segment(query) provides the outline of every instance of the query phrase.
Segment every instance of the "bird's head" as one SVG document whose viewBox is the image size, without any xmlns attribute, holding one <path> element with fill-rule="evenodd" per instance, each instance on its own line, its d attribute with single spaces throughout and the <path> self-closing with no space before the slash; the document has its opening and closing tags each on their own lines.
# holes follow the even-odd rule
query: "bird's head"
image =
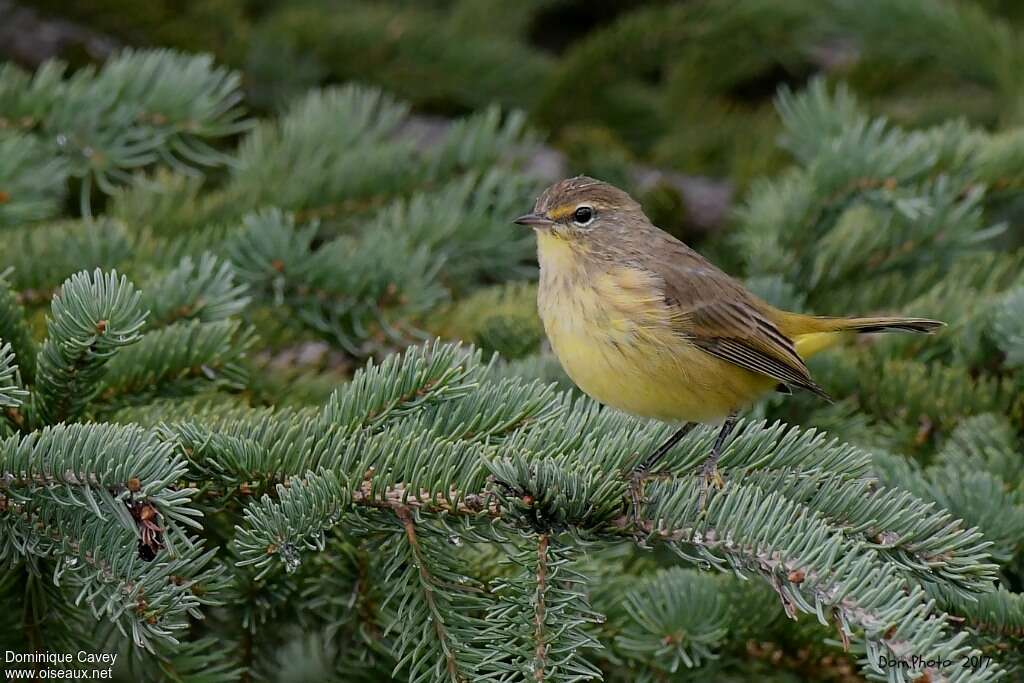
<svg viewBox="0 0 1024 683">
<path fill-rule="evenodd" d="M 531 227 L 538 232 L 575 243 L 607 243 L 627 239 L 638 230 L 650 225 L 639 204 L 625 192 L 607 183 L 585 176 L 578 176 L 557 182 L 546 189 L 538 198 L 532 212 L 515 219 L 515 223 Z"/>
</svg>

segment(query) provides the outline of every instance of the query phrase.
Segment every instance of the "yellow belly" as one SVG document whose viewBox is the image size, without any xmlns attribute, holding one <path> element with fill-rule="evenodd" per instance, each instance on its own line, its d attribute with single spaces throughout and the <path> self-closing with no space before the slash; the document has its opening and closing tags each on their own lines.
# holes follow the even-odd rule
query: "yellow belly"
<svg viewBox="0 0 1024 683">
<path fill-rule="evenodd" d="M 552 347 L 566 373 L 582 391 L 602 403 L 631 414 L 668 421 L 714 422 L 749 404 L 773 388 L 775 382 L 715 358 L 691 345 L 676 340 L 657 346 L 633 343 L 595 327 L 575 326 L 566 318 L 548 318 L 544 324 Z"/>
<path fill-rule="evenodd" d="M 572 257 L 555 251 L 560 245 L 549 245 L 552 253 L 541 252 L 542 275 L 537 304 L 549 341 L 566 373 L 582 391 L 604 404 L 635 415 L 669 421 L 716 422 L 733 411 L 746 406 L 773 388 L 776 382 L 713 357 L 674 333 L 669 324 L 669 312 L 659 293 L 640 271 L 624 268 L 589 275 L 555 259 Z"/>
</svg>

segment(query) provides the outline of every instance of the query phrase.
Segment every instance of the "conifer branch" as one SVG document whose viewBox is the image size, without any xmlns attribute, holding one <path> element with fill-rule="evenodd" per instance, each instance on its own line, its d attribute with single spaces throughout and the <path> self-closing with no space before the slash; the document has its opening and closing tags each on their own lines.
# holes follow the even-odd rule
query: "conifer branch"
<svg viewBox="0 0 1024 683">
<path fill-rule="evenodd" d="M 189 505 L 195 490 L 173 488 L 184 473 L 183 462 L 170 456 L 171 448 L 140 428 L 109 425 L 60 425 L 25 436 L 13 436 L 0 443 L 0 532 L 7 540 L 0 551 L 0 561 L 9 564 L 21 558 L 36 557 L 55 560 L 55 576 L 81 592 L 96 616 L 111 619 L 140 646 L 149 649 L 160 639 L 174 640 L 174 633 L 184 628 L 185 615 L 197 615 L 201 605 L 210 603 L 198 587 L 215 594 L 217 570 L 208 568 L 216 550 L 203 551 L 198 539 L 186 535 L 181 526 L 199 526 L 195 519 L 200 513 Z"/>
<path fill-rule="evenodd" d="M 547 556 L 549 539 L 548 535 L 543 533 L 538 536 L 536 579 L 537 583 L 536 602 L 534 622 L 535 626 L 534 639 L 535 643 L 534 672 L 534 680 L 539 682 L 545 680 L 545 670 L 549 645 L 546 639 L 545 628 L 546 594 L 548 586 L 548 560 Z"/>
<path fill-rule="evenodd" d="M 595 680 L 601 678 L 599 670 L 580 653 L 600 649 L 599 645 L 587 628 L 603 618 L 591 610 L 587 601 L 584 576 L 575 570 L 576 552 L 549 532 L 540 532 L 519 540 L 515 552 L 507 559 L 514 569 L 512 575 L 491 582 L 495 599 L 488 611 L 489 627 L 478 636 L 479 640 L 490 645 L 491 654 L 482 664 L 483 677 L 488 680 L 519 680 L 550 681 Z M 498 642 L 506 643 L 502 648 L 493 647 Z"/>
<path fill-rule="evenodd" d="M 59 156 L 46 162 L 59 164 L 50 175 L 62 182 L 68 175 L 81 180 L 80 207 L 83 216 L 91 215 L 91 187 L 111 195 L 120 183 L 129 181 L 129 171 L 161 162 L 189 173 L 194 166 L 213 166 L 226 164 L 226 157 L 209 146 L 206 141 L 236 134 L 249 127 L 240 110 L 240 75 L 213 64 L 210 56 L 191 56 L 171 50 L 125 51 L 108 60 L 100 70 L 88 67 L 65 79 L 65 64 L 49 62 L 29 86 L 17 71 L 6 69 L 0 76 L 0 83 L 19 90 L 36 91 L 14 100 L 11 111 L 0 110 L 0 119 L 8 117 L 27 122 L 57 144 Z M 53 196 L 53 179 L 39 185 Z M 34 210 L 47 216 L 53 211 L 45 205 Z"/>
<path fill-rule="evenodd" d="M 440 301 L 444 295 L 436 280 L 441 258 L 415 245 L 406 237 L 396 235 L 394 241 L 384 241 L 379 234 L 372 240 L 355 241 L 346 236 L 313 250 L 316 225 L 297 228 L 292 217 L 276 210 L 247 217 L 245 230 L 230 241 L 226 249 L 241 279 L 250 286 L 254 294 L 276 305 L 284 304 L 306 325 L 353 355 L 368 355 L 365 346 L 376 336 L 394 342 L 407 338 L 409 334 L 389 324 L 388 318 L 401 319 L 421 313 Z"/>
<path fill-rule="evenodd" d="M 260 579 L 269 571 L 272 558 L 279 557 L 288 573 L 299 569 L 302 550 L 324 551 L 325 544 L 324 532 L 338 523 L 341 511 L 347 508 L 346 493 L 333 473 L 322 469 L 319 473 L 308 472 L 304 479 L 291 479 L 287 487 L 278 483 L 276 502 L 266 495 L 246 508 L 244 515 L 246 527 L 236 526 L 236 543 L 241 559 L 237 566 L 252 565 L 261 571 L 256 578 Z"/>
<path fill-rule="evenodd" d="M 626 613 L 614 641 L 621 656 L 633 660 L 653 661 L 653 667 L 673 674 L 682 667 L 693 668 L 719 656 L 716 651 L 723 643 L 728 632 L 726 611 L 720 583 L 713 576 L 675 567 L 659 571 L 634 586 L 622 585 L 625 595 L 618 595 L 617 599 Z"/>
<path fill-rule="evenodd" d="M 98 268 L 122 267 L 132 254 L 132 240 L 125 226 L 115 221 L 100 218 L 95 220 L 65 221 L 35 225 L 27 229 L 15 230 L 5 237 L 10 239 L 10 248 L 0 252 L 0 269 L 7 270 L 5 277 L 9 287 L 17 293 L 18 300 L 24 304 L 49 304 L 64 280 L 81 271 L 91 272 Z"/>
<path fill-rule="evenodd" d="M 18 408 L 29 393 L 23 389 L 18 381 L 18 366 L 10 344 L 5 342 L 0 347 L 0 407 L 9 409 Z"/>
<path fill-rule="evenodd" d="M 334 392 L 323 409 L 322 418 L 325 424 L 337 425 L 347 430 L 378 425 L 435 405 L 468 397 L 476 387 L 481 368 L 479 355 L 458 346 L 435 341 L 419 347 L 410 347 L 405 353 L 392 355 L 379 365 L 369 362 L 355 373 L 351 382 Z"/>
<path fill-rule="evenodd" d="M 119 401 L 144 401 L 155 395 L 188 393 L 192 387 L 215 384 L 239 390 L 245 386 L 247 374 L 243 365 L 244 359 L 254 340 L 253 332 L 236 319 L 205 322 L 198 320 L 186 320 L 144 333 L 137 344 L 120 352 L 107 366 L 99 398 L 108 404 Z"/>
<path fill-rule="evenodd" d="M 17 363 L 21 381 L 30 385 L 34 379 L 37 349 L 26 319 L 26 312 L 17 300 L 15 293 L 8 286 L 4 276 L 9 273 L 0 273 L 0 341 L 10 345 L 9 353 Z"/>
<path fill-rule="evenodd" d="M 139 295 L 124 276 L 118 279 L 116 272 L 105 274 L 97 270 L 91 275 L 83 272 L 69 278 L 62 287 L 60 296 L 54 298 L 51 315 L 47 320 L 48 336 L 39 353 L 37 383 L 33 390 L 32 414 L 35 421 L 42 425 L 78 419 L 101 388 L 100 382 L 106 363 L 118 350 L 139 340 L 145 314 L 139 310 Z"/>
<path fill-rule="evenodd" d="M 461 670 L 455 655 L 456 644 L 452 642 L 445 624 L 447 615 L 439 609 L 434 597 L 433 584 L 435 580 L 428 568 L 427 559 L 422 553 L 416 533 L 416 527 L 409 509 L 404 506 L 397 506 L 394 511 L 403 528 L 413 559 L 413 566 L 418 573 L 423 592 L 423 597 L 431 616 L 429 620 L 433 623 L 434 632 L 444 652 L 447 674 L 446 678 L 454 683 L 460 683 L 467 680 Z"/>
<path fill-rule="evenodd" d="M 232 266 L 209 253 L 203 253 L 197 261 L 187 256 L 181 260 L 179 264 L 143 290 L 142 306 L 149 311 L 147 324 L 151 327 L 168 325 L 181 320 L 199 320 L 205 322 L 225 320 L 239 314 L 249 302 L 246 292 L 246 286 L 235 282 L 235 274 Z"/>
<path fill-rule="evenodd" d="M 63 159 L 53 157 L 42 140 L 28 134 L 6 130 L 4 112 L 0 103 L 0 229 L 51 217 L 57 214 L 66 191 L 67 165 Z M 6 63 L 0 67 L 0 93 L 4 92 L 17 69 L 12 64 Z"/>
</svg>

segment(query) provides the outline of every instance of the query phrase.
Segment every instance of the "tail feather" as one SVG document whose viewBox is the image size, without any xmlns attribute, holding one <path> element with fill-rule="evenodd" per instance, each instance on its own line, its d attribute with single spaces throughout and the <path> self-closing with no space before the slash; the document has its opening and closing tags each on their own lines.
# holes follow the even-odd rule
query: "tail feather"
<svg viewBox="0 0 1024 683">
<path fill-rule="evenodd" d="M 869 333 L 895 331 L 908 331 L 918 333 L 930 333 L 944 326 L 944 322 L 923 318 L 899 317 L 856 317 L 852 318 L 830 317 L 818 317 L 787 313 L 776 318 L 783 333 L 792 338 L 798 355 L 805 359 L 833 346 L 850 333 Z"/>
<path fill-rule="evenodd" d="M 944 322 L 923 318 L 895 317 L 861 317 L 859 318 L 840 318 L 832 319 L 836 324 L 835 330 L 848 330 L 860 333 L 869 333 L 895 331 L 906 331 L 920 333 L 930 333 L 946 325 Z"/>
</svg>

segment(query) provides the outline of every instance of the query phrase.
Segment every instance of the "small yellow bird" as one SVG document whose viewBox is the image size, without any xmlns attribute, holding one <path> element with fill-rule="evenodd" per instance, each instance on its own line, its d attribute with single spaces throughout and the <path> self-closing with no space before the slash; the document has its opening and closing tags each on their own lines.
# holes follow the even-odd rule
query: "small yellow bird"
<svg viewBox="0 0 1024 683">
<path fill-rule="evenodd" d="M 839 341 L 845 334 L 902 330 L 927 333 L 945 324 L 935 320 L 899 317 L 819 317 L 783 311 L 760 299 L 685 244 L 654 226 L 636 201 L 621 189 L 582 175 L 555 183 L 539 196 L 532 212 L 514 220 L 533 228 L 537 234 L 540 272 L 538 307 L 548 339 L 564 370 L 581 390 L 602 403 L 634 415 L 684 424 L 636 469 L 641 477 L 695 425 L 725 420 L 702 470 L 705 483 L 721 482 L 716 466 L 723 444 L 737 422 L 737 412 L 773 390 L 805 389 L 827 400 L 827 394 L 813 381 L 803 359 Z"/>
</svg>

